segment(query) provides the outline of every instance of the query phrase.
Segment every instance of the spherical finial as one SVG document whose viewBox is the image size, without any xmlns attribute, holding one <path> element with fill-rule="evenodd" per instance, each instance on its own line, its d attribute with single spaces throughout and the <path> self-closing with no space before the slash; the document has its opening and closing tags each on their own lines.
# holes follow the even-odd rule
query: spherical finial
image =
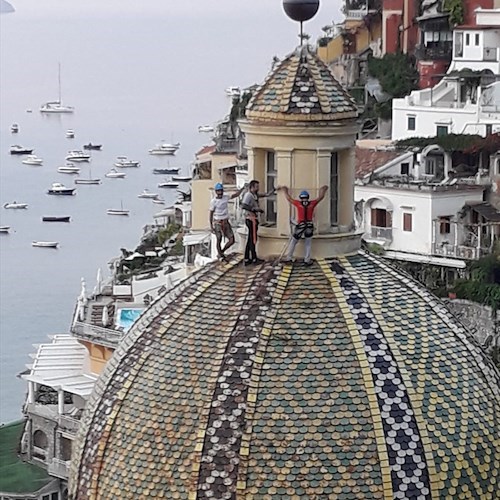
<svg viewBox="0 0 500 500">
<path fill-rule="evenodd" d="M 314 17 L 317 12 L 319 8 L 319 0 L 283 0 L 283 7 L 285 12 L 291 19 L 295 21 L 302 22 L 306 21 Z"/>
</svg>

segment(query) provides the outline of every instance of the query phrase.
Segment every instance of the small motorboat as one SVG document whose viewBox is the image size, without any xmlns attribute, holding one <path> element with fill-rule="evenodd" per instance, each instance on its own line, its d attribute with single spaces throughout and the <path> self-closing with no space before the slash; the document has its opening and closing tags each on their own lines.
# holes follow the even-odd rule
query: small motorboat
<svg viewBox="0 0 500 500">
<path fill-rule="evenodd" d="M 15 201 L 10 203 L 5 203 L 3 206 L 3 208 L 8 209 L 26 209 L 28 208 L 28 204 L 26 203 L 19 203 Z"/>
<path fill-rule="evenodd" d="M 66 138 L 73 139 L 75 137 L 75 133 L 73 129 L 68 129 L 66 132 Z"/>
<path fill-rule="evenodd" d="M 157 199 L 152 199 L 152 201 L 154 204 L 163 205 L 165 204 L 165 200 L 161 198 L 155 198 Z"/>
<path fill-rule="evenodd" d="M 18 133 L 19 131 L 19 125 L 16 123 L 14 123 L 12 124 L 10 129 L 11 133 Z"/>
<path fill-rule="evenodd" d="M 75 165 L 71 163 L 67 163 L 63 166 L 58 167 L 57 171 L 60 173 L 69 174 L 79 174 L 80 172 L 80 168 Z"/>
<path fill-rule="evenodd" d="M 153 174 L 164 175 L 170 175 L 174 174 L 174 175 L 178 173 L 180 169 L 178 168 L 154 168 L 153 170 Z"/>
<path fill-rule="evenodd" d="M 149 189 L 144 189 L 142 193 L 138 195 L 138 198 L 149 199 L 155 199 L 159 197 L 160 196 L 156 193 L 153 193 L 148 190 Z"/>
<path fill-rule="evenodd" d="M 98 151 L 102 149 L 102 145 L 100 144 L 95 144 L 90 143 L 83 145 L 83 149 L 86 150 L 98 150 Z"/>
<path fill-rule="evenodd" d="M 76 189 L 74 188 L 68 188 L 62 184 L 60 183 L 53 183 L 51 187 L 47 192 L 47 194 L 52 195 L 59 195 L 59 196 L 63 195 L 70 196 L 75 194 Z"/>
<path fill-rule="evenodd" d="M 135 160 L 130 160 L 125 156 L 118 156 L 114 164 L 115 167 L 121 168 L 138 167 L 140 166 L 140 162 Z"/>
<path fill-rule="evenodd" d="M 154 155 L 174 155 L 180 147 L 180 143 L 171 144 L 167 143 L 160 143 L 162 144 L 156 146 L 153 148 L 149 150 L 149 154 Z"/>
<path fill-rule="evenodd" d="M 126 173 L 122 172 L 118 172 L 115 168 L 112 168 L 109 172 L 105 174 L 105 177 L 110 178 L 124 178 L 126 177 Z"/>
<path fill-rule="evenodd" d="M 198 132 L 203 133 L 209 133 L 214 131 L 214 127 L 209 125 L 200 125 L 202 126 L 198 126 Z"/>
<path fill-rule="evenodd" d="M 57 248 L 59 244 L 58 242 L 54 241 L 32 241 L 32 246 L 34 247 L 47 248 Z"/>
<path fill-rule="evenodd" d="M 43 222 L 61 222 L 68 223 L 71 221 L 71 217 L 69 216 L 43 216 L 42 219 Z"/>
<path fill-rule="evenodd" d="M 84 151 L 72 150 L 74 151 L 69 151 L 65 159 L 68 161 L 79 162 L 89 162 L 92 156 L 88 153 L 82 152 Z"/>
<path fill-rule="evenodd" d="M 24 159 L 22 161 L 23 164 L 39 166 L 42 165 L 43 161 L 43 159 L 38 157 L 35 155 L 29 155 Z"/>
<path fill-rule="evenodd" d="M 179 183 L 174 181 L 165 181 L 167 182 L 159 183 L 158 186 L 160 188 L 177 188 L 179 185 Z"/>
<path fill-rule="evenodd" d="M 227 88 L 226 87 L 225 93 L 230 97 L 240 97 L 241 95 L 241 88 L 237 86 L 231 86 Z"/>
<path fill-rule="evenodd" d="M 173 181 L 184 182 L 188 182 L 192 180 L 192 177 L 190 176 L 173 176 L 172 179 Z"/>
<path fill-rule="evenodd" d="M 0 233 L 9 233 L 10 230 L 10 226 L 0 226 Z"/>
<path fill-rule="evenodd" d="M 10 147 L 10 154 L 24 155 L 28 155 L 33 153 L 33 149 L 26 148 L 20 145 L 14 145 Z"/>
</svg>

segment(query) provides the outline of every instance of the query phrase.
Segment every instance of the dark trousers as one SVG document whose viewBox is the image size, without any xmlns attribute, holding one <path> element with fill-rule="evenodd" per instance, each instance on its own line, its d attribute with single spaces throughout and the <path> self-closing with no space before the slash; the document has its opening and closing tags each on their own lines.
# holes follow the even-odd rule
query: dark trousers
<svg viewBox="0 0 500 500">
<path fill-rule="evenodd" d="M 253 260 L 257 259 L 256 248 L 257 237 L 258 225 L 258 221 L 255 219 L 246 219 L 245 222 L 248 229 L 248 234 L 247 241 L 245 249 L 245 260 Z"/>
</svg>

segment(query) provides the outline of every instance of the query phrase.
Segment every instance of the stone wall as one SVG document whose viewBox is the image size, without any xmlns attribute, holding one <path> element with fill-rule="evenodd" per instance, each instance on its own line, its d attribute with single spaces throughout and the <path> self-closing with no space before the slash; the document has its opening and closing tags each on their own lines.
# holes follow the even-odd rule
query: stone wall
<svg viewBox="0 0 500 500">
<path fill-rule="evenodd" d="M 443 299 L 443 300 L 452 313 L 472 332 L 477 340 L 482 344 L 489 335 L 496 336 L 498 341 L 498 336 L 500 332 L 500 311 L 493 311 L 491 307 L 482 305 L 471 301 L 460 299 Z"/>
</svg>

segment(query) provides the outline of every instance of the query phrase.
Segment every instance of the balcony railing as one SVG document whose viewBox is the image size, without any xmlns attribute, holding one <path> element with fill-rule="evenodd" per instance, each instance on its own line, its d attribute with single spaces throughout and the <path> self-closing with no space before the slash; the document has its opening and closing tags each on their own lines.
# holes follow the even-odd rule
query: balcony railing
<svg viewBox="0 0 500 500">
<path fill-rule="evenodd" d="M 75 436 L 77 432 L 80 424 L 79 420 L 73 418 L 66 415 L 60 415 L 59 418 L 59 425 L 62 431 L 66 432 Z"/>
<path fill-rule="evenodd" d="M 371 236 L 372 238 L 376 238 L 388 240 L 392 240 L 392 227 L 383 227 L 371 226 Z"/>
<path fill-rule="evenodd" d="M 66 461 L 54 458 L 48 465 L 48 473 L 53 476 L 63 479 L 67 480 L 69 475 L 70 461 Z"/>
<path fill-rule="evenodd" d="M 487 61 L 494 62 L 499 60 L 499 49 L 495 47 L 485 47 L 483 50 L 483 61 Z"/>
<path fill-rule="evenodd" d="M 458 258 L 469 260 L 475 260 L 480 258 L 480 257 L 489 253 L 489 249 L 480 249 L 476 247 L 473 247 L 462 245 L 455 246 L 451 245 L 434 244 L 433 253 L 437 255 L 449 257 Z"/>
<path fill-rule="evenodd" d="M 115 347 L 121 340 L 124 337 L 125 333 L 120 331 L 110 329 L 82 322 L 75 322 L 71 330 L 75 335 L 89 339 L 98 343 L 112 347 Z"/>
<path fill-rule="evenodd" d="M 415 54 L 418 60 L 451 60 L 452 56 L 452 47 L 451 42 L 442 42 L 437 45 L 433 46 L 427 46 L 420 44 L 416 46 Z"/>
</svg>

